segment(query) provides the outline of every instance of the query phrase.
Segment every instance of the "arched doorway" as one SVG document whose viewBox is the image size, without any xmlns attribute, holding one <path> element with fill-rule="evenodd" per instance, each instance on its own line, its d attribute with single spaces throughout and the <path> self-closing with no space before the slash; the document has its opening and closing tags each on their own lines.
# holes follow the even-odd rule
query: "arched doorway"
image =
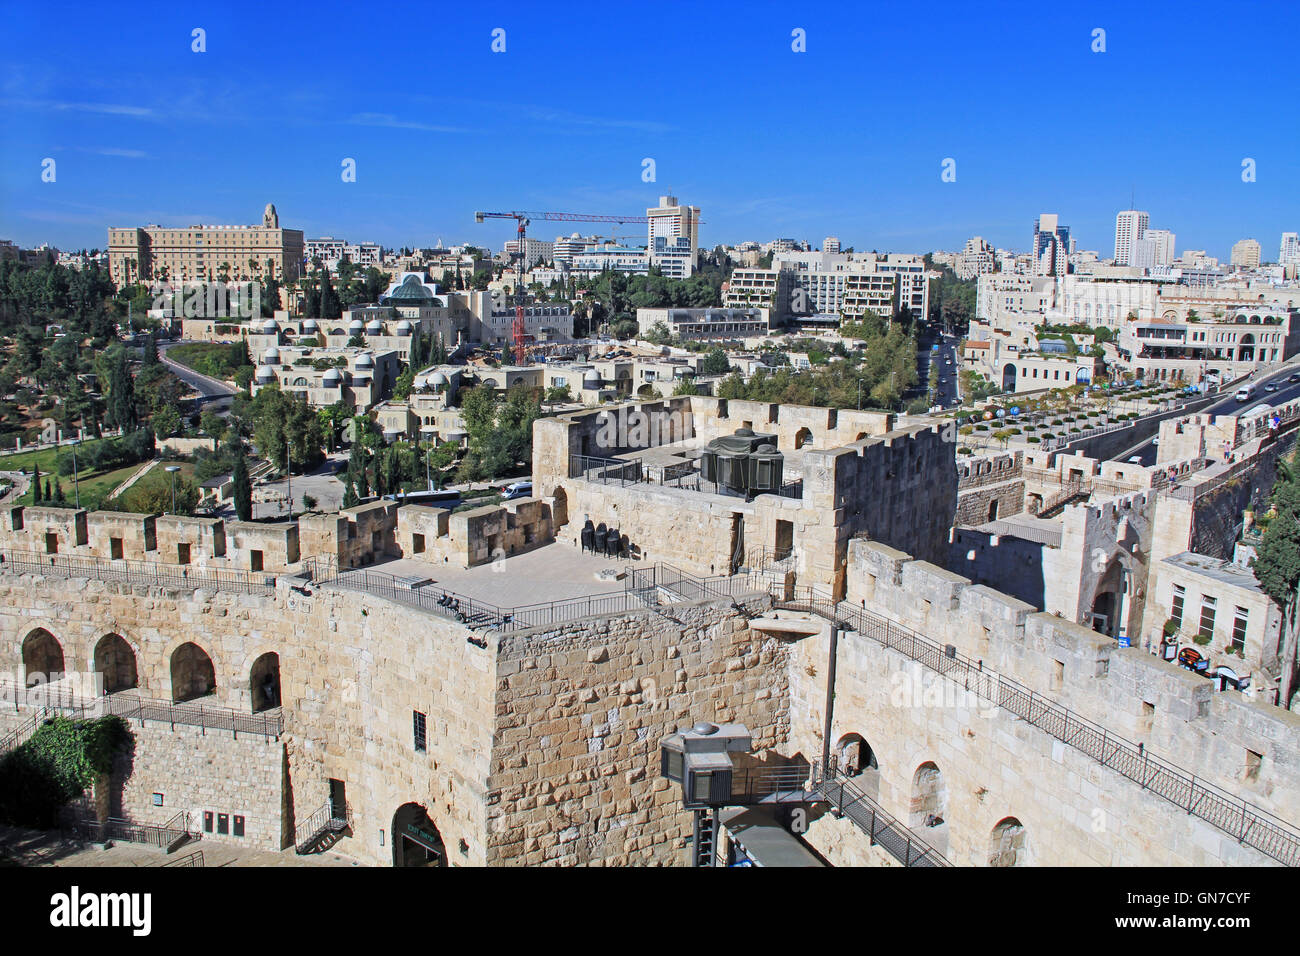
<svg viewBox="0 0 1300 956">
<path fill-rule="evenodd" d="M 1014 391 L 1016 386 L 1017 374 L 1017 367 L 1012 363 L 1008 363 L 1004 368 L 1003 372 L 1002 385 L 1003 391 Z"/>
<path fill-rule="evenodd" d="M 872 748 L 862 735 L 855 733 L 850 733 L 841 737 L 834 747 L 833 755 L 838 769 L 844 776 L 853 778 L 855 784 L 873 799 L 879 798 L 880 782 L 880 772 L 877 758 Z"/>
<path fill-rule="evenodd" d="M 414 803 L 408 803 L 399 808 L 393 818 L 391 831 L 393 852 L 393 866 L 398 867 L 437 867 L 446 866 L 446 855 L 441 835 L 429 816 L 425 807 Z"/>
<path fill-rule="evenodd" d="M 920 765 L 914 773 L 909 811 L 909 827 L 937 827 L 943 825 L 946 812 L 946 786 L 941 772 L 934 762 L 925 762 Z"/>
<path fill-rule="evenodd" d="M 182 645 L 173 652 L 171 660 L 172 701 L 181 702 L 195 699 L 212 693 L 216 687 L 214 666 L 208 654 L 196 644 L 190 642 Z"/>
<path fill-rule="evenodd" d="M 1238 355 L 1238 361 L 1254 361 L 1254 354 L 1255 338 L 1253 333 L 1247 333 L 1241 337 L 1239 342 Z"/>
<path fill-rule="evenodd" d="M 812 440 L 812 434 L 810 428 L 802 427 L 796 433 L 794 439 L 794 447 L 797 451 Z"/>
<path fill-rule="evenodd" d="M 989 503 L 987 520 L 990 522 L 996 521 L 998 516 L 998 507 L 999 503 L 997 499 L 992 499 Z"/>
<path fill-rule="evenodd" d="M 993 829 L 990 840 L 988 860 L 988 866 L 996 867 L 1028 866 L 1028 850 L 1026 832 L 1024 827 L 1019 820 L 1013 817 L 1007 817 L 1000 821 Z"/>
<path fill-rule="evenodd" d="M 94 671 L 102 676 L 103 692 L 109 694 L 138 686 L 137 664 L 134 652 L 123 637 L 112 632 L 101 637 L 94 648 Z"/>
<path fill-rule="evenodd" d="M 64 656 L 60 642 L 48 631 L 43 628 L 37 628 L 28 634 L 22 645 L 22 651 L 25 685 L 31 687 L 37 684 L 60 680 L 65 669 Z"/>
<path fill-rule="evenodd" d="M 1123 569 L 1118 559 L 1112 559 L 1098 582 L 1089 620 L 1092 629 L 1108 636 L 1116 636 L 1119 624 L 1118 618 L 1121 607 L 1121 592 L 1123 584 Z"/>
<path fill-rule="evenodd" d="M 250 671 L 250 697 L 254 713 L 280 706 L 280 670 L 278 653 L 270 652 L 263 654 L 255 660 Z"/>
</svg>

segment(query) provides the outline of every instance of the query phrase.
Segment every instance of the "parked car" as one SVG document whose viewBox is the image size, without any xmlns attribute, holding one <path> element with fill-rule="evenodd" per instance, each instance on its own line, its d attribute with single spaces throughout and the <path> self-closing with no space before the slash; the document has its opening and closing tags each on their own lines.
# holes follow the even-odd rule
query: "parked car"
<svg viewBox="0 0 1300 956">
<path fill-rule="evenodd" d="M 503 500 L 510 500 L 532 496 L 533 488 L 531 481 L 518 481 L 505 486 L 502 490 Z"/>
</svg>

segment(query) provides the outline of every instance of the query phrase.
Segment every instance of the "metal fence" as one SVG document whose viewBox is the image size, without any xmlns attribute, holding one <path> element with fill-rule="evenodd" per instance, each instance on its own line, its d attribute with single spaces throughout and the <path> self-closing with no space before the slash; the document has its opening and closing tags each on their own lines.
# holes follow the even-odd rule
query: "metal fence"
<svg viewBox="0 0 1300 956">
<path fill-rule="evenodd" d="M 1162 759 L 1126 739 L 1011 680 L 984 668 L 982 661 L 973 661 L 957 652 L 953 645 L 942 645 L 904 627 L 856 607 L 836 602 L 811 588 L 800 587 L 776 600 L 776 606 L 813 612 L 892 649 L 963 686 L 965 690 L 999 706 L 1165 799 L 1274 859 L 1291 866 L 1300 865 L 1300 829 Z"/>
<path fill-rule="evenodd" d="M 66 577 L 84 577 L 136 586 L 160 587 L 181 590 L 207 589 L 257 594 L 275 594 L 275 575 L 231 569 L 204 568 L 191 565 L 175 565 L 119 559 L 112 560 L 91 556 L 52 554 L 0 549 L 0 572 L 15 574 L 36 574 Z"/>
<path fill-rule="evenodd" d="M 643 468 L 641 459 L 615 459 L 571 454 L 570 458 L 569 477 L 574 478 L 578 477 L 607 484 L 612 483 L 623 485 L 643 482 Z"/>
<path fill-rule="evenodd" d="M 38 714 L 0 742 L 0 754 L 22 743 L 48 717 L 58 715 L 79 719 L 90 719 L 110 715 L 141 722 L 151 721 L 176 726 L 196 726 L 204 729 L 230 733 L 236 737 L 243 733 L 277 740 L 283 733 L 284 720 L 282 711 L 278 708 L 257 713 L 248 713 L 199 701 L 176 702 L 142 697 L 122 692 L 95 697 L 79 695 L 53 684 L 42 684 L 28 689 L 12 681 L 0 681 L 0 699 L 12 703 L 14 708 L 37 708 Z M 27 728 L 34 720 L 35 726 Z"/>
<path fill-rule="evenodd" d="M 825 774 L 819 773 L 820 761 L 813 766 L 813 786 L 817 794 L 832 805 L 838 814 L 844 816 L 869 835 L 873 845 L 879 845 L 907 867 L 950 867 L 951 863 L 937 850 L 915 835 L 909 828 L 886 811 L 832 763 Z"/>
</svg>

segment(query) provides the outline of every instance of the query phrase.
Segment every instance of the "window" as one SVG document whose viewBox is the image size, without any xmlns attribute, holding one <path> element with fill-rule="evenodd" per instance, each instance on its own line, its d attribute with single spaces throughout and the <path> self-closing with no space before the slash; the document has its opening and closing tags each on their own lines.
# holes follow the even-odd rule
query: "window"
<svg viewBox="0 0 1300 956">
<path fill-rule="evenodd" d="M 1207 640 L 1213 638 L 1216 611 L 1217 599 L 1212 597 L 1203 595 L 1198 636 Z"/>
<path fill-rule="evenodd" d="M 422 753 L 427 752 L 426 725 L 426 714 L 417 711 L 413 711 L 413 722 L 414 746 L 416 751 Z"/>
<path fill-rule="evenodd" d="M 1171 619 L 1174 621 L 1176 628 L 1181 629 L 1184 610 L 1185 592 L 1185 588 L 1174 584 L 1173 589 L 1173 598 L 1171 608 Z"/>
<path fill-rule="evenodd" d="M 156 792 L 152 794 L 152 805 L 158 807 L 164 806 L 164 794 L 162 793 Z"/>
<path fill-rule="evenodd" d="M 115 560 L 123 558 L 123 539 L 119 537 L 110 537 L 110 557 Z"/>
<path fill-rule="evenodd" d="M 177 564 L 186 565 L 190 564 L 191 554 L 191 544 L 185 543 L 177 545 L 178 559 Z"/>
<path fill-rule="evenodd" d="M 250 571 L 259 572 L 263 570 L 263 552 L 260 550 L 250 550 Z"/>
<path fill-rule="evenodd" d="M 245 818 L 241 815 L 235 815 L 233 823 L 233 836 L 238 837 L 243 837 L 245 834 Z"/>
<path fill-rule="evenodd" d="M 205 833 L 213 833 L 213 822 L 214 814 L 210 811 L 204 811 L 203 816 L 203 827 Z"/>
<path fill-rule="evenodd" d="M 1239 653 L 1244 652 L 1247 628 L 1248 628 L 1249 612 L 1246 608 L 1237 607 L 1234 622 L 1232 635 L 1229 647 Z"/>
<path fill-rule="evenodd" d="M 219 813 L 217 816 L 217 833 L 223 835 L 228 835 L 229 831 L 229 814 Z"/>
<path fill-rule="evenodd" d="M 413 553 L 423 553 L 425 549 L 425 539 L 424 534 L 414 533 L 412 538 L 413 544 Z"/>
</svg>

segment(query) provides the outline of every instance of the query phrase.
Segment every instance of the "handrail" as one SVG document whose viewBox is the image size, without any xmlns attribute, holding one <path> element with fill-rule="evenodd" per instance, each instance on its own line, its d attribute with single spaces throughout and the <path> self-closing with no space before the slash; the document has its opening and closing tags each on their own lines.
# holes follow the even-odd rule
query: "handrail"
<svg viewBox="0 0 1300 956">
<path fill-rule="evenodd" d="M 813 764 L 813 788 L 840 813 L 868 834 L 873 844 L 878 844 L 907 867 L 952 867 L 951 863 L 935 848 L 914 834 L 911 829 L 890 814 L 839 770 L 834 761 L 821 773 L 821 761 Z"/>
<path fill-rule="evenodd" d="M 315 811 L 301 824 L 295 826 L 294 840 L 296 852 L 302 854 L 314 839 L 326 832 L 340 832 L 353 826 L 353 817 L 350 805 L 344 804 L 344 816 L 339 817 L 334 814 L 335 806 L 333 800 L 328 800 Z"/>
<path fill-rule="evenodd" d="M 277 739 L 283 734 L 284 722 L 283 712 L 278 708 L 258 713 L 247 713 L 231 708 L 192 701 L 179 702 L 141 697 L 121 692 L 93 698 L 65 691 L 55 683 L 26 688 L 12 680 L 0 680 L 0 700 L 13 701 L 15 706 L 39 708 L 35 720 L 55 712 L 78 719 L 91 719 L 112 714 L 130 720 L 149 721 L 231 732 L 237 737 L 241 733 Z M 1 754 L 9 738 L 0 742 Z"/>
<path fill-rule="evenodd" d="M 204 852 L 200 849 L 180 857 L 164 862 L 160 867 L 193 867 L 204 868 Z"/>
<path fill-rule="evenodd" d="M 205 568 L 194 565 L 178 565 L 70 554 L 49 554 L 5 548 L 0 550 L 0 571 L 12 574 L 33 574 L 69 577 L 86 577 L 132 585 L 161 587 L 182 590 L 208 589 L 258 594 L 275 594 L 275 575 L 225 568 Z"/>
<path fill-rule="evenodd" d="M 1300 828 L 1205 781 L 1062 706 L 1015 681 L 984 669 L 983 661 L 975 661 L 912 630 L 860 608 L 837 602 L 807 586 L 800 586 L 790 598 L 778 597 L 773 601 L 776 607 L 809 611 L 834 620 L 964 686 L 966 690 L 992 702 L 1151 791 L 1273 859 L 1290 866 L 1300 865 Z"/>
</svg>

